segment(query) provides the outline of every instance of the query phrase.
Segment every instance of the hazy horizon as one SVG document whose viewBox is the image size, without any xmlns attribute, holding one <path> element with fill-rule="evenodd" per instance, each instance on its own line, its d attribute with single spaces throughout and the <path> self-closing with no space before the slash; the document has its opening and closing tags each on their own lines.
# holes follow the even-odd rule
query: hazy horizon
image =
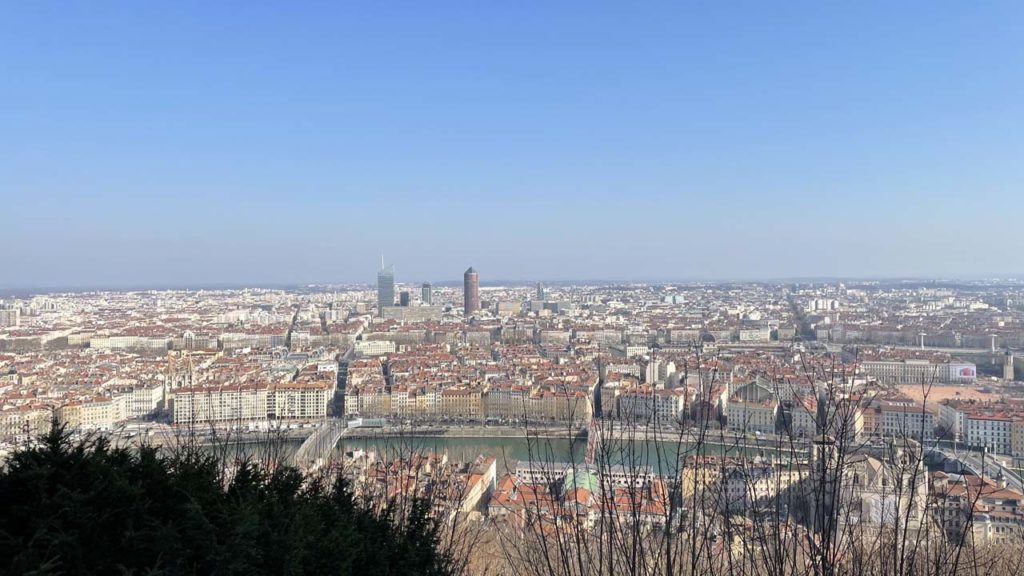
<svg viewBox="0 0 1024 576">
<path fill-rule="evenodd" d="M 1016 226 L 1024 209 L 1024 61 L 1020 56 L 1024 3 L 973 4 L 920 2 L 831 5 L 806 1 L 779 5 L 756 2 L 711 5 L 580 3 L 491 6 L 455 2 L 360 5 L 244 3 L 107 4 L 13 3 L 0 10 L 0 48 L 6 68 L 0 91 L 0 240 L 5 248 L 0 287 L 171 285 L 294 285 L 372 281 L 382 252 L 404 281 L 456 278 L 471 264 L 487 279 L 597 278 L 611 281 L 726 280 L 797 278 L 969 278 L 1018 276 L 1024 241 Z"/>
<path fill-rule="evenodd" d="M 519 286 L 533 288 L 538 282 L 550 288 L 562 286 L 613 286 L 624 285 L 683 286 L 745 284 L 757 284 L 774 285 L 798 283 L 830 284 L 843 283 L 854 285 L 865 284 L 878 284 L 882 285 L 919 283 L 943 285 L 968 284 L 1024 284 L 1024 274 L 1006 274 L 962 277 L 813 277 L 671 279 L 630 279 L 596 278 L 589 279 L 499 278 L 481 278 L 480 284 L 482 288 Z M 376 286 L 374 281 L 329 281 L 298 283 L 278 282 L 252 282 L 171 283 L 167 284 L 132 283 L 100 285 L 0 285 L 0 298 L 14 294 L 33 294 L 90 292 L 175 291 L 210 290 L 276 289 L 295 290 L 310 288 L 343 287 L 361 287 L 372 291 Z M 396 286 L 418 286 L 424 282 L 429 282 L 436 287 L 462 287 L 462 279 L 404 279 L 396 276 Z"/>
</svg>

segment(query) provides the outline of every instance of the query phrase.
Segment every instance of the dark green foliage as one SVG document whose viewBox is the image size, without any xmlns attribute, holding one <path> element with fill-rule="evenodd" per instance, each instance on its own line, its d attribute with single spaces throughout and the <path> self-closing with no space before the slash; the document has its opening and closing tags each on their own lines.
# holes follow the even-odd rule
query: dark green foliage
<svg viewBox="0 0 1024 576">
<path fill-rule="evenodd" d="M 412 512 L 399 527 L 387 515 L 370 512 L 355 502 L 346 483 L 305 482 L 297 470 L 285 467 L 268 472 L 253 464 L 242 464 L 225 488 L 219 460 L 199 450 L 182 450 L 168 456 L 150 448 L 136 450 L 112 447 L 102 439 L 74 444 L 62 430 L 55 430 L 37 446 L 17 452 L 0 475 L 0 571 L 7 574 L 115 574 L 160 575 L 185 574 L 271 574 L 448 575 L 451 560 L 437 549 L 437 527 L 429 518 L 427 505 L 413 502 Z"/>
</svg>

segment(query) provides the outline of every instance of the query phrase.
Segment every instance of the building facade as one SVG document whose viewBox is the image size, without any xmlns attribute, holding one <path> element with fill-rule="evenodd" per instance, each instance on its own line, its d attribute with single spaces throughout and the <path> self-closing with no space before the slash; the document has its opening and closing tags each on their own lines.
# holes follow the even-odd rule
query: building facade
<svg viewBox="0 0 1024 576">
<path fill-rule="evenodd" d="M 892 384 L 914 384 L 927 383 L 964 384 L 976 381 L 977 374 L 976 365 L 962 362 L 932 363 L 925 360 L 917 360 L 910 359 L 893 361 L 864 361 L 860 366 L 862 373 L 867 376 L 872 377 L 883 383 Z"/>
</svg>

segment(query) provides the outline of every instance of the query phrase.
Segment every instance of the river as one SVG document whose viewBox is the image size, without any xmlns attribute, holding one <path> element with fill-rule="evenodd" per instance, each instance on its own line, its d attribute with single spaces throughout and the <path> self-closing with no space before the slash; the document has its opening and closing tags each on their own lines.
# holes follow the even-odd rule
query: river
<svg viewBox="0 0 1024 576">
<path fill-rule="evenodd" d="M 426 436 L 383 434 L 376 436 L 341 438 L 333 453 L 338 458 L 347 452 L 362 450 L 392 457 L 421 453 L 446 453 L 453 461 L 470 461 L 480 455 L 496 458 L 499 474 L 514 471 L 518 463 L 572 462 L 583 463 L 586 453 L 586 439 L 552 438 L 527 438 L 522 436 L 477 437 Z M 686 455 L 696 451 L 694 443 L 669 440 L 636 439 L 632 440 L 609 440 L 604 452 L 611 463 L 650 466 L 655 472 L 674 474 L 680 454 Z M 230 459 L 249 457 L 263 461 L 276 461 L 294 452 L 302 442 L 296 439 L 275 439 L 274 441 L 238 443 L 226 442 L 211 449 Z M 776 451 L 769 448 L 743 447 L 707 442 L 700 453 L 707 455 L 741 457 L 767 456 Z M 806 458 L 806 450 L 796 449 L 797 460 Z M 787 459 L 788 451 L 783 451 L 783 459 Z"/>
<path fill-rule="evenodd" d="M 499 473 L 513 471 L 519 462 L 583 462 L 586 454 L 586 440 L 561 438 L 545 438 L 505 437 L 487 438 L 402 436 L 404 437 L 379 437 L 343 438 L 336 449 L 337 453 L 356 450 L 374 451 L 380 454 L 403 455 L 426 452 L 447 453 L 452 460 L 468 461 L 479 455 L 496 457 Z M 675 473 L 679 455 L 695 452 L 694 444 L 673 441 L 633 440 L 629 441 L 611 441 L 604 452 L 611 463 L 650 466 L 657 473 Z M 772 451 L 715 444 L 705 444 L 702 454 L 709 455 L 745 456 L 749 457 L 769 455 Z M 797 459 L 805 458 L 805 453 L 800 452 Z"/>
</svg>

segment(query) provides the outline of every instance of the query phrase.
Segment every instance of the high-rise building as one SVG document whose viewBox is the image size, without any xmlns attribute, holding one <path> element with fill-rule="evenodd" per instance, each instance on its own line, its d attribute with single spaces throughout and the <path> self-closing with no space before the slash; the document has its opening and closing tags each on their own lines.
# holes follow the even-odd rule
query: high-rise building
<svg viewBox="0 0 1024 576">
<path fill-rule="evenodd" d="M 479 291 L 479 275 L 473 267 L 469 267 L 464 274 L 464 313 L 468 316 L 480 310 L 481 306 Z"/>
<path fill-rule="evenodd" d="M 432 295 L 432 287 L 431 283 L 427 282 L 422 285 L 421 292 L 421 299 L 424 305 L 429 306 L 433 304 Z"/>
<path fill-rule="evenodd" d="M 387 307 L 393 307 L 395 304 L 395 292 L 394 265 L 385 267 L 382 255 L 381 268 L 378 273 L 377 280 L 378 312 L 378 316 L 383 317 L 383 309 Z"/>
<path fill-rule="evenodd" d="M 542 283 L 538 282 L 536 286 L 536 300 L 541 301 L 545 301 L 545 292 L 544 287 Z"/>
<path fill-rule="evenodd" d="M 16 308 L 10 309 L 0 309 L 0 327 L 17 327 L 20 323 L 20 309 Z"/>
<path fill-rule="evenodd" d="M 399 297 L 400 306 L 405 307 L 409 307 L 411 300 L 411 296 L 409 291 L 401 291 Z"/>
</svg>

